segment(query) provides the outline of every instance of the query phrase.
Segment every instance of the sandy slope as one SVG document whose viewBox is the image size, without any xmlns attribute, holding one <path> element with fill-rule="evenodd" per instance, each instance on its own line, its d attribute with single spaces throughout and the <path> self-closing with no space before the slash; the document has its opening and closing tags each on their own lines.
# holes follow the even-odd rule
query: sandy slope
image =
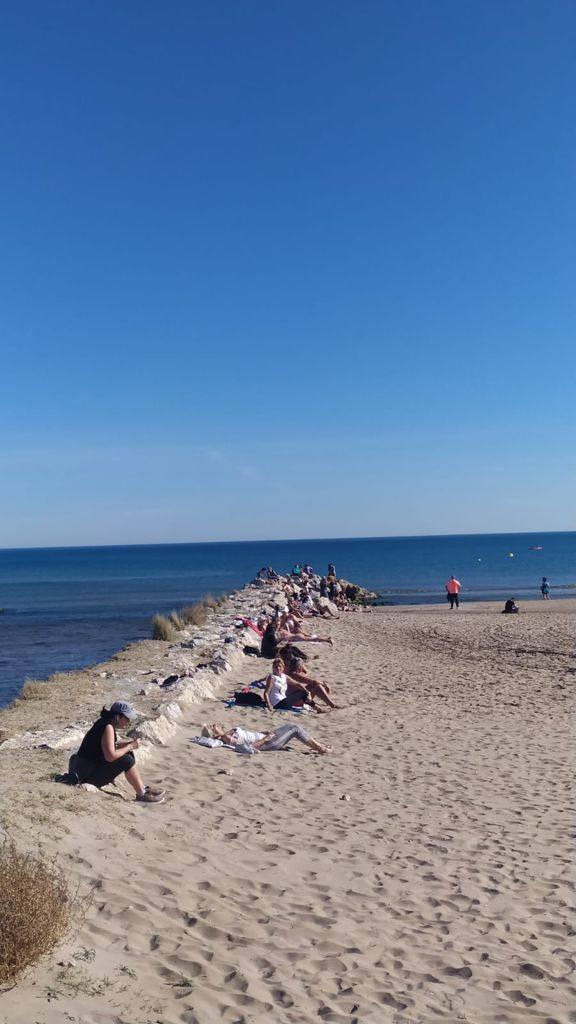
<svg viewBox="0 0 576 1024">
<path fill-rule="evenodd" d="M 76 968 L 46 967 L 0 998 L 0 1021 L 15 1024 L 112 1024 L 209 1024 L 333 1022 L 558 1022 L 576 1022 L 576 975 L 570 827 L 569 720 L 576 677 L 570 658 L 574 602 L 525 605 L 519 617 L 503 617 L 493 605 L 469 605 L 452 614 L 445 608 L 383 609 L 371 614 L 344 615 L 326 627 L 337 641 L 333 651 L 322 648 L 315 665 L 349 707 L 302 723 L 336 750 L 326 759 L 297 748 L 250 758 L 189 743 L 200 722 L 213 719 L 269 727 L 270 717 L 248 709 L 225 710 L 213 701 L 190 714 L 175 743 L 158 753 L 148 775 L 169 788 L 171 801 L 156 808 L 68 790 L 43 780 L 33 794 L 17 780 L 2 780 L 11 828 L 23 842 L 39 832 L 48 849 L 58 848 L 76 876 L 99 887 L 81 935 L 55 958 L 60 960 L 80 949 Z M 233 683 L 261 675 L 264 662 L 251 661 Z M 56 755 L 45 755 L 43 771 L 47 774 Z"/>
</svg>

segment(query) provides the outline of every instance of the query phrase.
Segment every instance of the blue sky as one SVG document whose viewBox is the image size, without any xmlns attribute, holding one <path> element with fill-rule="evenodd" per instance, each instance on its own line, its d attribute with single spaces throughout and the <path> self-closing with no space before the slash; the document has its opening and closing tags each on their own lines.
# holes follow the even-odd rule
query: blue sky
<svg viewBox="0 0 576 1024">
<path fill-rule="evenodd" d="M 2 352 L 0 546 L 571 529 L 576 505 L 574 355 L 576 7 L 571 1 L 409 0 L 197 2 L 24 2 L 3 9 L 0 37 L 2 231 L 0 289 Z"/>
</svg>

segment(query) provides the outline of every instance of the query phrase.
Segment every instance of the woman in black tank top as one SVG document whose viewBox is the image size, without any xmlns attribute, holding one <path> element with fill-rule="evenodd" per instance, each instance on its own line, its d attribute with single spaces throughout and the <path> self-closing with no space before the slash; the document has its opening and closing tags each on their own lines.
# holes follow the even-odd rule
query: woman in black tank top
<svg viewBox="0 0 576 1024">
<path fill-rule="evenodd" d="M 136 793 L 136 800 L 144 802 L 163 802 L 165 791 L 144 785 L 137 767 L 133 751 L 139 748 L 140 740 L 117 741 L 117 729 L 125 729 L 138 715 L 127 702 L 117 701 L 109 709 L 103 708 L 99 718 L 85 735 L 74 761 L 73 769 L 79 781 L 91 784 L 101 788 L 123 773 Z"/>
</svg>

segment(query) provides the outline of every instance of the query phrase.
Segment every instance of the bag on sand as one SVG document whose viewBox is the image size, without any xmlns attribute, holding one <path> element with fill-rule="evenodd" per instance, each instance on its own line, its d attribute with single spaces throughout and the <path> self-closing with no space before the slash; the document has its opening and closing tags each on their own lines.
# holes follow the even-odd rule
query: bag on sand
<svg viewBox="0 0 576 1024">
<path fill-rule="evenodd" d="M 261 695 L 250 690 L 242 690 L 234 693 L 234 697 L 236 704 L 240 706 L 265 707 L 265 701 Z"/>
</svg>

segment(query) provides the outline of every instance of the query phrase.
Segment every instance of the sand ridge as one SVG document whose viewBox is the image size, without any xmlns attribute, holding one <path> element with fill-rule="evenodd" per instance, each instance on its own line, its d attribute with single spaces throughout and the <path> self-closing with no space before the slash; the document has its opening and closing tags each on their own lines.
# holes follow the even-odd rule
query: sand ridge
<svg viewBox="0 0 576 1024">
<path fill-rule="evenodd" d="M 54 959 L 75 958 L 74 968 L 49 963 L 0 1000 L 0 1021 L 91 1024 L 256 1024 L 271 1020 L 286 1024 L 313 1021 L 408 1024 L 431 1021 L 506 1022 L 536 1021 L 574 1024 L 576 999 L 572 853 L 568 834 L 572 796 L 569 745 L 574 677 L 571 630 L 572 601 L 523 605 L 521 616 L 504 618 L 495 605 L 465 605 L 455 614 L 443 606 L 346 614 L 324 625 L 337 641 L 333 650 L 322 648 L 312 664 L 349 707 L 321 716 L 278 716 L 210 701 L 189 711 L 174 743 L 159 752 L 146 771 L 152 782 L 165 784 L 172 799 L 163 806 L 146 808 L 115 796 L 92 796 L 41 780 L 32 795 L 20 779 L 3 783 L 12 813 L 11 828 L 24 842 L 39 834 L 48 850 L 57 849 L 75 876 L 98 887 L 81 935 Z M 244 757 L 228 751 L 202 749 L 189 741 L 206 719 L 263 728 L 295 720 L 336 749 L 330 757 L 315 756 L 296 745 L 283 752 Z M 223 680 L 224 691 L 262 675 L 268 664 L 256 658 Z M 46 773 L 55 756 L 45 752 Z"/>
</svg>

